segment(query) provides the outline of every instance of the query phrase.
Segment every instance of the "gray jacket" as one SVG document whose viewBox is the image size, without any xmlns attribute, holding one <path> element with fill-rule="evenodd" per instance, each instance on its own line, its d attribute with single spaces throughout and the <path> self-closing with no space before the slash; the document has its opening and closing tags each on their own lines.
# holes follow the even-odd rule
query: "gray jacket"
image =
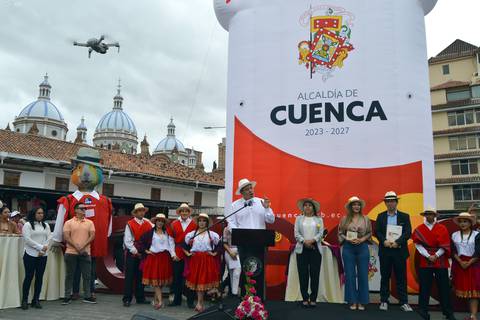
<svg viewBox="0 0 480 320">
<path fill-rule="evenodd" d="M 303 252 L 303 244 L 304 240 L 303 233 L 303 222 L 305 217 L 304 215 L 300 215 L 296 217 L 294 231 L 294 235 L 297 242 L 295 248 L 295 253 L 300 254 Z M 317 216 L 313 216 L 316 223 L 317 227 L 316 233 L 314 238 L 320 250 L 321 241 L 323 236 L 324 227 L 323 219 Z"/>
</svg>

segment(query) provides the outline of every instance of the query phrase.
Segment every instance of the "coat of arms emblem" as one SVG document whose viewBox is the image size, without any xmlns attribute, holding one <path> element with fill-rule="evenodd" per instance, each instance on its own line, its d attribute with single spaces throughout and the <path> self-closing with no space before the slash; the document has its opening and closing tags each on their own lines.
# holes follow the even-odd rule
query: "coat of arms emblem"
<svg viewBox="0 0 480 320">
<path fill-rule="evenodd" d="M 299 59 L 299 64 L 304 65 L 310 72 L 311 79 L 315 73 L 321 74 L 324 81 L 333 76 L 332 73 L 337 68 L 343 68 L 344 62 L 348 57 L 350 52 L 354 50 L 354 46 L 350 43 L 353 24 L 355 16 L 351 13 L 340 7 L 323 5 L 311 8 L 300 17 L 300 24 L 305 27 L 309 27 L 309 40 L 304 40 L 298 43 Z M 314 15 L 318 11 L 325 12 L 321 15 Z"/>
</svg>

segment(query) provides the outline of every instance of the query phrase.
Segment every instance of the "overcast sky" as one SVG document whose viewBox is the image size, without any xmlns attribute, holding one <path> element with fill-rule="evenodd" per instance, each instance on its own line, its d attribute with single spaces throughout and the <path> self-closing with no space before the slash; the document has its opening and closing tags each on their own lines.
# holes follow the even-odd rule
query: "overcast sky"
<svg viewBox="0 0 480 320">
<path fill-rule="evenodd" d="M 211 0 L 138 0 L 132 1 L 94 0 L 47 0 L 0 0 L 0 127 L 4 128 L 21 110 L 38 96 L 38 85 L 47 71 L 52 88 L 52 101 L 61 111 L 69 127 L 68 140 L 74 140 L 81 116 L 85 117 L 88 130 L 88 143 L 92 139 L 94 130 L 102 115 L 111 110 L 118 80 L 122 78 L 122 94 L 124 98 L 124 111 L 128 113 L 136 125 L 140 142 L 146 133 L 152 151 L 160 140 L 165 137 L 170 116 L 174 118 L 177 136 L 185 145 L 203 151 L 204 166 L 210 171 L 213 160 L 217 160 L 217 145 L 225 134 L 225 129 L 203 130 L 203 126 L 225 126 L 227 46 L 228 35 L 216 21 Z M 428 55 L 433 56 L 458 38 L 480 46 L 480 34 L 475 26 L 480 8 L 480 0 L 439 0 L 438 5 L 427 18 Z M 106 55 L 92 54 L 92 59 L 87 59 L 87 48 L 72 47 L 72 41 L 83 41 L 106 33 L 108 40 L 121 42 L 120 55 L 113 47 Z"/>
</svg>

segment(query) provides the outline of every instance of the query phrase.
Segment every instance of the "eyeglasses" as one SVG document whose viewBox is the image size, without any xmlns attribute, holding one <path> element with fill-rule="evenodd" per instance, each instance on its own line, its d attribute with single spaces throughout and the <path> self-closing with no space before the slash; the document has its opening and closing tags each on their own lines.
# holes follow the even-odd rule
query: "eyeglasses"
<svg viewBox="0 0 480 320">
<path fill-rule="evenodd" d="M 79 207 L 76 209 L 83 211 L 87 210 L 86 209 L 85 207 Z"/>
</svg>

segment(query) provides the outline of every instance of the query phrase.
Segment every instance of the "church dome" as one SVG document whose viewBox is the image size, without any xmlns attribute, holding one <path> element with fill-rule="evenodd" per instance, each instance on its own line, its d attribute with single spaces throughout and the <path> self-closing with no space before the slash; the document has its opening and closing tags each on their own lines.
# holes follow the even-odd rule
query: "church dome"
<svg viewBox="0 0 480 320">
<path fill-rule="evenodd" d="M 22 110 L 18 116 L 18 118 L 25 117 L 31 117 L 46 118 L 57 121 L 64 122 L 64 118 L 56 106 L 48 100 L 39 98 L 38 100 L 33 102 L 28 105 Z"/>
<path fill-rule="evenodd" d="M 169 153 L 175 149 L 179 152 L 181 153 L 185 153 L 186 151 L 184 146 L 182 142 L 175 137 L 175 126 L 172 118 L 171 121 L 167 128 L 168 128 L 168 132 L 166 137 L 160 141 L 155 149 L 154 154 L 159 153 Z"/>
<path fill-rule="evenodd" d="M 50 138 L 62 140 L 65 140 L 68 131 L 68 127 L 63 116 L 59 110 L 51 101 L 50 95 L 52 88 L 48 80 L 48 75 L 44 75 L 44 79 L 39 86 L 39 94 L 37 100 L 24 107 L 13 122 L 14 131 L 20 133 L 33 133 Z"/>
<path fill-rule="evenodd" d="M 63 116 L 58 109 L 50 100 L 51 86 L 48 81 L 48 75 L 45 75 L 43 82 L 39 86 L 39 96 L 37 100 L 31 103 L 24 107 L 20 113 L 17 118 L 45 118 L 65 123 Z"/>
<path fill-rule="evenodd" d="M 118 89 L 117 94 L 114 98 L 114 105 L 113 110 L 104 115 L 100 120 L 95 130 L 95 133 L 108 132 L 121 132 L 137 136 L 137 131 L 133 121 L 128 114 L 123 111 L 122 102 L 123 104 L 123 98 L 120 94 L 120 89 Z"/>
<path fill-rule="evenodd" d="M 113 109 L 102 117 L 98 123 L 94 133 L 93 142 L 96 147 L 104 148 L 114 150 L 118 150 L 125 153 L 131 154 L 135 154 L 138 145 L 137 130 L 133 121 L 127 113 L 122 110 L 123 98 L 120 93 L 120 84 L 119 82 L 117 93 L 113 99 L 114 104 Z"/>
</svg>

